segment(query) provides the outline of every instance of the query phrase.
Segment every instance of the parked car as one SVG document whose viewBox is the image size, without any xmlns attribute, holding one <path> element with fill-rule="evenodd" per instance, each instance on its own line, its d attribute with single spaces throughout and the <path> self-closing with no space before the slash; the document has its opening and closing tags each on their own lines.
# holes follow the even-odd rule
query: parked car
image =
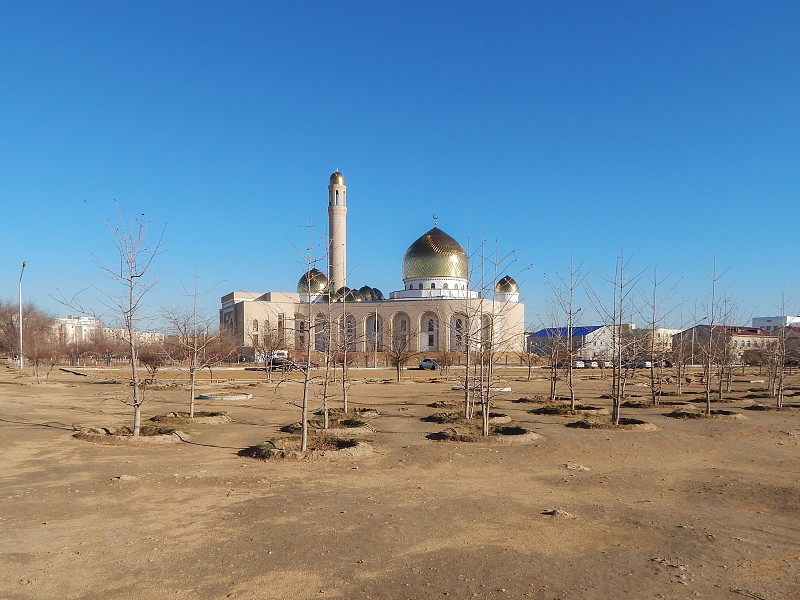
<svg viewBox="0 0 800 600">
<path fill-rule="evenodd" d="M 598 361 L 591 360 L 593 361 L 585 361 L 585 366 L 588 368 L 597 368 L 600 366 L 599 365 Z"/>
<path fill-rule="evenodd" d="M 603 361 L 599 361 L 600 366 L 605 369 L 609 368 L 613 368 L 613 365 L 611 361 L 605 360 L 601 360 Z"/>
<path fill-rule="evenodd" d="M 418 368 L 423 370 L 427 369 L 432 370 L 437 370 L 439 367 L 437 363 L 433 359 L 429 358 L 423 358 L 420 362 L 419 360 Z"/>
<path fill-rule="evenodd" d="M 576 360 L 574 361 L 573 362 L 573 368 L 579 369 L 580 368 L 585 368 L 585 364 L 584 361 L 580 360 Z"/>
</svg>

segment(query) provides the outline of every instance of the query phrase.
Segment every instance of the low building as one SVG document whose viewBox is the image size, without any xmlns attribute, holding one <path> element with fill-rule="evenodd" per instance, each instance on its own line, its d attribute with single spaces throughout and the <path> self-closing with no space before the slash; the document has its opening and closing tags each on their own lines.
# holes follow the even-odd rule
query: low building
<svg viewBox="0 0 800 600">
<path fill-rule="evenodd" d="M 573 327 L 570 333 L 569 327 L 544 328 L 527 336 L 527 351 L 544 356 L 552 356 L 556 345 L 555 353 L 560 353 L 559 348 L 565 351 L 569 346 L 571 334 L 572 355 L 590 359 L 599 358 L 608 358 L 612 357 L 615 327 L 607 325 Z M 635 324 L 626 324 L 622 326 L 623 333 L 635 331 Z"/>
<path fill-rule="evenodd" d="M 54 319 L 54 329 L 59 343 L 69 346 L 86 344 L 102 339 L 123 340 L 127 338 L 127 331 L 123 328 L 115 328 L 107 327 L 96 317 L 80 315 L 67 315 L 67 317 Z M 162 332 L 146 331 L 134 331 L 135 339 L 141 343 L 162 343 L 165 337 Z"/>
<path fill-rule="evenodd" d="M 800 316 L 776 316 L 772 317 L 754 317 L 752 320 L 752 327 L 762 329 L 768 332 L 772 332 L 786 326 L 800 326 Z"/>
<path fill-rule="evenodd" d="M 674 335 L 680 334 L 682 330 L 678 329 L 662 328 L 657 328 L 653 329 L 637 329 L 636 332 L 640 342 L 641 353 L 648 354 L 661 355 L 672 350 L 672 339 Z"/>
<path fill-rule="evenodd" d="M 723 361 L 737 363 L 741 361 L 743 353 L 749 350 L 767 349 L 773 346 L 777 341 L 777 335 L 759 328 L 751 327 L 717 325 L 699 325 L 685 330 L 673 336 L 673 351 L 681 354 L 687 361 L 695 363 L 700 362 L 711 352 L 715 361 Z"/>
</svg>

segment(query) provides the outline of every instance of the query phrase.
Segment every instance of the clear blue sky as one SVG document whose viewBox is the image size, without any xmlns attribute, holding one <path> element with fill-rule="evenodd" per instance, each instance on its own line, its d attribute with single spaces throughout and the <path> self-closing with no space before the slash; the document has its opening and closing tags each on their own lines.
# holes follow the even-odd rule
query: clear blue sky
<svg viewBox="0 0 800 600">
<path fill-rule="evenodd" d="M 24 296 L 57 315 L 69 312 L 51 297 L 72 294 L 100 279 L 90 253 L 114 263 L 112 241 L 86 203 L 101 215 L 113 216 L 115 198 L 128 216 L 144 213 L 157 227 L 166 222 L 166 249 L 159 265 L 167 269 L 149 300 L 153 308 L 186 303 L 180 284 L 199 271 L 202 286 L 220 285 L 202 303 L 212 313 L 227 291 L 293 291 L 302 270 L 292 245 L 305 246 L 305 223 L 312 221 L 317 241 L 325 233 L 328 176 L 338 167 L 348 184 L 348 284 L 377 286 L 386 293 L 401 287 L 401 259 L 408 245 L 431 227 L 434 212 L 442 229 L 473 247 L 483 234 L 504 253 L 515 249 L 518 260 L 509 269 L 521 284 L 528 323 L 535 327 L 550 295 L 544 276 L 564 272 L 572 254 L 600 290 L 600 272 L 612 270 L 621 246 L 635 270 L 657 267 L 677 285 L 673 298 L 693 308 L 706 300 L 713 255 L 741 304 L 744 324 L 752 314 L 779 314 L 780 293 L 786 292 L 788 314 L 800 314 L 797 220 L 800 170 L 800 2 L 338 2 L 25 2 L 0 4 L 0 200 L 4 209 L 0 298 L 15 299 L 21 262 L 25 259 Z"/>
</svg>

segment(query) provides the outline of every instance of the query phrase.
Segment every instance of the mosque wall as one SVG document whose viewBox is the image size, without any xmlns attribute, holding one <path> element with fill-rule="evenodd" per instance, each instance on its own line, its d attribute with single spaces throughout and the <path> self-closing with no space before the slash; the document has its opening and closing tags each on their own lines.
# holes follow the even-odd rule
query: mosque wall
<svg viewBox="0 0 800 600">
<path fill-rule="evenodd" d="M 493 323 L 493 337 L 496 350 L 503 352 L 519 352 L 524 348 L 524 308 L 522 304 L 511 302 L 498 302 L 487 299 L 439 299 L 435 300 L 395 300 L 349 303 L 330 303 L 273 302 L 262 300 L 241 301 L 234 304 L 228 325 L 235 332 L 237 343 L 247 350 L 257 347 L 265 335 L 282 336 L 285 341 L 285 348 L 298 357 L 305 354 L 305 335 L 313 335 L 312 348 L 318 351 L 324 349 L 327 333 L 320 335 L 330 322 L 334 346 L 341 346 L 346 335 L 350 341 L 348 347 L 353 352 L 373 352 L 375 340 L 375 316 L 378 323 L 377 339 L 379 352 L 390 350 L 397 336 L 405 336 L 412 352 L 462 352 L 467 335 L 477 340 L 481 320 Z M 491 336 L 485 331 L 479 334 L 485 344 Z"/>
</svg>

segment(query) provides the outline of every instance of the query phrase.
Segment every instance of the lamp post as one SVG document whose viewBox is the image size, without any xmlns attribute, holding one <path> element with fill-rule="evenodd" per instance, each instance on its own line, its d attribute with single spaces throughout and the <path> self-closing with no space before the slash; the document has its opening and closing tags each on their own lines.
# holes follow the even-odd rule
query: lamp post
<svg viewBox="0 0 800 600">
<path fill-rule="evenodd" d="M 19 343 L 19 365 L 20 371 L 23 367 L 23 334 L 22 311 L 22 279 L 26 262 L 23 260 L 19 281 L 19 311 L 18 315 Z"/>
</svg>

